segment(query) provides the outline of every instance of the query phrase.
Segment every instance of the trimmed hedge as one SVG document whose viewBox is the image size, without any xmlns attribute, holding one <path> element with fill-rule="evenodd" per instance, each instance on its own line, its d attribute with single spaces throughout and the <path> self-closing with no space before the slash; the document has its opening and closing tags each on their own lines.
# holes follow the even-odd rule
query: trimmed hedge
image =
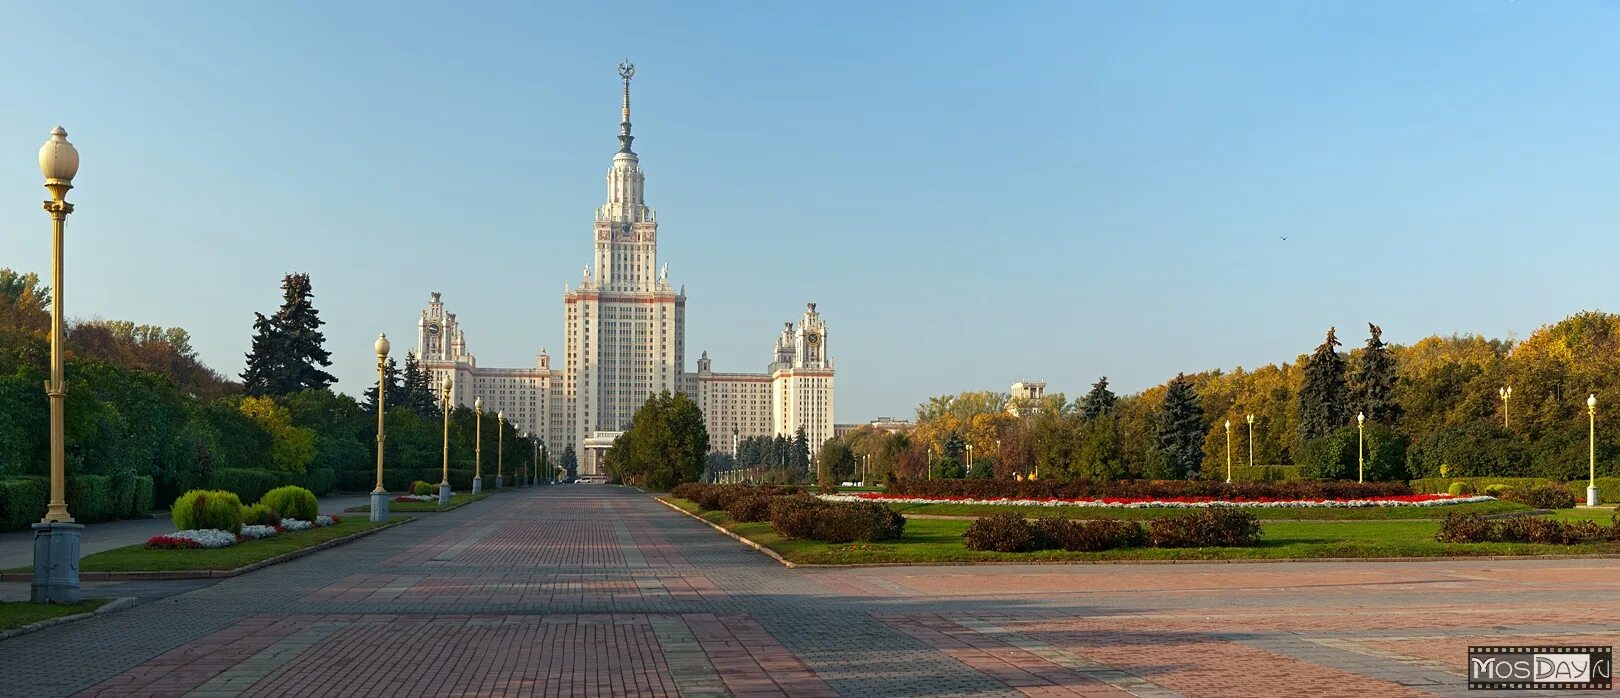
<svg viewBox="0 0 1620 698">
<path fill-rule="evenodd" d="M 259 504 L 263 504 L 283 517 L 313 522 L 319 514 L 319 504 L 314 494 L 308 489 L 294 485 L 275 488 L 265 494 L 259 499 Z"/>
<path fill-rule="evenodd" d="M 0 530 L 14 530 L 27 529 L 30 525 L 39 521 L 48 507 L 50 491 L 49 479 L 41 477 L 17 477 L 13 478 L 0 479 Z"/>
<path fill-rule="evenodd" d="M 1169 548 L 1196 547 L 1244 547 L 1256 545 L 1259 541 L 1261 533 L 1261 525 L 1254 514 L 1239 509 L 1219 508 L 1209 508 L 1192 513 L 1153 519 L 1148 526 L 1148 538 L 1154 547 Z"/>
<path fill-rule="evenodd" d="M 1414 479 L 1409 483 L 1415 493 L 1430 494 L 1447 493 L 1452 484 L 1458 482 L 1468 483 L 1478 492 L 1493 484 L 1501 484 L 1513 488 L 1520 488 L 1539 485 L 1562 485 L 1559 481 L 1544 478 L 1522 477 L 1475 476 L 1477 477 L 1437 477 Z"/>
<path fill-rule="evenodd" d="M 1003 513 L 979 518 L 973 521 L 963 534 L 964 545 L 968 550 L 1005 552 L 1027 552 L 1039 549 L 1041 541 L 1035 527 L 1021 515 L 1016 513 Z"/>
<path fill-rule="evenodd" d="M 1599 489 L 1599 503 L 1615 503 L 1620 502 L 1620 477 L 1598 477 L 1593 484 Z M 1566 487 L 1575 498 L 1578 503 L 1582 504 L 1586 503 L 1586 490 L 1589 483 L 1588 479 L 1568 482 Z"/>
<path fill-rule="evenodd" d="M 1608 527 L 1592 521 L 1568 522 L 1533 516 L 1522 516 L 1488 519 L 1476 514 L 1453 514 L 1444 517 L 1435 539 L 1443 543 L 1512 542 L 1566 545 L 1590 541 L 1620 541 L 1620 518 L 1612 519 Z"/>
<path fill-rule="evenodd" d="M 336 484 L 337 476 L 336 471 L 328 468 L 315 468 L 308 471 L 302 479 L 304 487 L 318 496 L 323 496 L 332 492 Z"/>
<path fill-rule="evenodd" d="M 208 480 L 208 489 L 221 490 L 235 493 L 241 499 L 247 501 L 258 501 L 268 492 L 278 487 L 294 484 L 296 474 L 253 469 L 221 468 L 213 471 Z"/>
<path fill-rule="evenodd" d="M 1245 465 L 1232 467 L 1232 478 L 1235 483 L 1291 481 L 1305 479 L 1301 466 L 1293 465 L 1258 465 L 1250 467 Z M 1224 474 L 1223 468 L 1216 474 Z"/>
<path fill-rule="evenodd" d="M 1507 489 L 1500 497 L 1504 500 L 1521 504 L 1538 509 L 1564 509 L 1573 508 L 1576 503 L 1575 497 L 1566 487 L 1557 485 L 1544 485 L 1531 487 Z"/>
<path fill-rule="evenodd" d="M 1405 483 L 1301 480 L 1226 484 L 1218 481 L 1129 481 L 1104 481 L 1080 479 L 1069 481 L 949 480 L 901 480 L 890 484 L 888 494 L 924 497 L 1015 498 L 1096 498 L 1100 497 L 1143 498 L 1210 497 L 1220 498 L 1235 497 L 1249 499 L 1356 499 L 1370 497 L 1407 495 L 1413 492 Z"/>
<path fill-rule="evenodd" d="M 1081 552 L 1092 552 L 1124 547 L 1138 547 L 1146 544 L 1148 539 L 1147 532 L 1140 522 L 1124 520 L 1092 520 L 1086 521 L 1063 518 L 1042 518 L 1035 525 L 1045 547 Z"/>
<path fill-rule="evenodd" d="M 771 497 L 769 508 L 770 523 L 777 532 L 785 536 L 838 543 L 859 541 L 869 542 L 898 538 L 903 534 L 905 519 L 884 505 L 870 502 L 832 503 L 808 495 L 796 494 Z"/>
<path fill-rule="evenodd" d="M 119 517 L 118 504 L 115 499 L 112 478 L 104 475 L 81 475 L 67 477 L 66 482 L 68 511 L 77 523 L 89 523 L 113 520 Z"/>
<path fill-rule="evenodd" d="M 235 533 L 239 531 L 243 523 L 244 508 L 237 493 L 217 490 L 194 490 L 184 494 L 175 502 L 171 514 L 174 525 L 180 530 L 215 529 Z"/>
</svg>

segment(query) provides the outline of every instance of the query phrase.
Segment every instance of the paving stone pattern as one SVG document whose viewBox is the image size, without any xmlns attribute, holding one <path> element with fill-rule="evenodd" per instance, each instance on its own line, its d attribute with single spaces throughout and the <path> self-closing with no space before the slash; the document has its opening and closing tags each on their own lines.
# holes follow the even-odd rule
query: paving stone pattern
<svg viewBox="0 0 1620 698">
<path fill-rule="evenodd" d="M 603 486 L 561 486 L 514 491 L 291 562 L 204 586 L 140 587 L 145 602 L 132 609 L 0 642 L 0 696 L 602 696 L 892 696 L 1382 696 L 1463 695 L 1463 658 L 1468 644 L 1616 644 L 1620 633 L 1620 577 L 1612 560 L 1445 562 L 787 568 L 634 490 Z"/>
</svg>

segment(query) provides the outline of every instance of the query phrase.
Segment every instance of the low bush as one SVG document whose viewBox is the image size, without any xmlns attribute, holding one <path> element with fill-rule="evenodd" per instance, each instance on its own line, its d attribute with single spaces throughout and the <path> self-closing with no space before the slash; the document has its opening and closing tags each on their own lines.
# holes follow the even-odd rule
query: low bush
<svg viewBox="0 0 1620 698">
<path fill-rule="evenodd" d="M 1424 494 L 1447 493 L 1451 485 L 1458 482 L 1463 482 L 1473 487 L 1473 491 L 1481 491 L 1489 485 L 1503 485 L 1511 489 L 1550 484 L 1561 484 L 1557 481 L 1543 478 L 1496 476 L 1459 477 L 1435 477 L 1415 479 L 1409 483 L 1414 492 Z"/>
<path fill-rule="evenodd" d="M 807 496 L 775 497 L 769 505 L 769 520 L 775 530 L 782 535 L 791 537 L 813 539 L 819 519 L 830 504 L 817 498 Z"/>
<path fill-rule="evenodd" d="M 266 493 L 258 501 L 277 513 L 283 518 L 291 518 L 306 521 L 313 521 L 319 514 L 319 504 L 314 494 L 307 489 L 294 485 L 289 485 L 274 489 Z"/>
<path fill-rule="evenodd" d="M 1586 503 L 1586 491 L 1589 484 L 1594 484 L 1598 489 L 1598 503 L 1615 503 L 1620 502 L 1620 477 L 1597 477 L 1594 483 L 1586 479 L 1568 482 L 1566 488 L 1579 503 Z"/>
<path fill-rule="evenodd" d="M 1191 513 L 1153 519 L 1148 525 L 1148 537 L 1154 547 L 1178 548 L 1183 547 L 1238 547 L 1255 545 L 1260 539 L 1261 528 L 1258 518 L 1253 514 L 1239 509 L 1219 508 L 1210 508 Z"/>
<path fill-rule="evenodd" d="M 727 514 L 732 520 L 744 522 L 756 522 L 768 520 L 771 501 L 777 498 L 773 495 L 757 493 L 752 493 L 733 498 L 727 509 Z"/>
<path fill-rule="evenodd" d="M 963 535 L 965 547 L 970 550 L 1004 552 L 1026 552 L 1038 549 L 1042 541 L 1035 527 L 1021 515 L 1016 513 L 1004 513 L 979 518 L 971 523 Z"/>
<path fill-rule="evenodd" d="M 1500 498 L 1513 489 L 1513 488 L 1505 484 L 1497 483 L 1488 485 L 1480 492 L 1485 495 Z"/>
<path fill-rule="evenodd" d="M 904 534 L 905 518 L 884 505 L 870 502 L 849 502 L 831 503 L 801 493 L 768 497 L 769 522 L 779 534 L 791 537 L 839 543 L 859 541 L 870 542 L 897 538 Z"/>
<path fill-rule="evenodd" d="M 1139 522 L 1124 520 L 1101 520 L 1083 521 L 1060 518 L 1042 518 L 1036 524 L 1044 548 L 1058 548 L 1068 551 L 1089 552 L 1144 545 L 1147 541 L 1147 531 Z"/>
<path fill-rule="evenodd" d="M 1435 540 L 1444 543 L 1468 543 L 1501 542 L 1564 545 L 1603 540 L 1620 541 L 1620 518 L 1613 519 L 1608 526 L 1589 521 L 1568 522 L 1533 516 L 1518 516 L 1490 519 L 1474 514 L 1448 514 L 1442 521 Z"/>
<path fill-rule="evenodd" d="M 419 496 L 430 496 L 436 493 L 437 487 L 430 483 L 421 480 L 417 480 L 410 484 L 410 493 Z"/>
<path fill-rule="evenodd" d="M 1401 482 L 1374 482 L 1362 483 L 1341 481 L 1297 480 L 1228 483 L 1203 480 L 1185 481 L 1181 480 L 1161 481 L 1140 480 L 1108 481 L 1081 479 L 1065 481 L 957 480 L 945 479 L 923 480 L 908 479 L 893 482 L 886 492 L 894 495 L 924 497 L 965 497 L 981 499 L 1011 498 L 1028 499 L 1146 498 L 1150 499 L 1205 498 L 1250 500 L 1271 499 L 1354 499 L 1412 494 L 1411 488 Z"/>
<path fill-rule="evenodd" d="M 1298 480 L 1305 478 L 1301 471 L 1301 466 L 1293 465 L 1262 465 L 1252 466 L 1240 465 L 1232 467 L 1232 479 L 1236 482 L 1272 482 Z"/>
<path fill-rule="evenodd" d="M 174 525 L 179 530 L 214 529 L 231 532 L 239 530 L 243 522 L 244 508 L 238 496 L 233 492 L 218 490 L 193 490 L 184 494 L 174 503 L 171 514 Z"/>
<path fill-rule="evenodd" d="M 281 517 L 278 512 L 263 503 L 256 503 L 243 509 L 243 525 L 252 525 L 276 527 L 281 524 Z"/>
<path fill-rule="evenodd" d="M 318 497 L 331 493 L 335 486 L 337 479 L 337 472 L 329 468 L 312 468 L 303 477 L 304 486 Z"/>
<path fill-rule="evenodd" d="M 265 493 L 278 487 L 292 484 L 293 474 L 262 470 L 238 468 L 221 468 L 213 471 L 208 478 L 208 488 L 233 492 L 241 499 L 247 501 L 259 501 Z"/>
<path fill-rule="evenodd" d="M 1542 485 L 1530 487 L 1509 489 L 1500 497 L 1508 501 L 1522 504 L 1538 509 L 1562 509 L 1573 508 L 1576 503 L 1576 499 L 1566 487 L 1555 485 Z"/>
<path fill-rule="evenodd" d="M 66 478 L 66 494 L 69 513 L 77 522 L 86 523 L 107 521 L 119 518 L 119 508 L 115 497 L 114 484 L 109 476 L 99 475 L 79 475 Z"/>
<path fill-rule="evenodd" d="M 1471 495 L 1475 493 L 1474 486 L 1468 482 L 1454 482 L 1447 488 L 1447 493 L 1453 496 L 1460 496 Z"/>
<path fill-rule="evenodd" d="M 49 501 L 49 480 L 39 477 L 0 478 L 0 530 L 14 530 L 27 529 L 31 524 L 39 521 L 46 511 Z"/>
<path fill-rule="evenodd" d="M 155 482 L 153 477 L 145 475 L 135 477 L 135 498 L 132 516 L 137 517 L 144 517 L 150 514 L 155 504 Z"/>
</svg>

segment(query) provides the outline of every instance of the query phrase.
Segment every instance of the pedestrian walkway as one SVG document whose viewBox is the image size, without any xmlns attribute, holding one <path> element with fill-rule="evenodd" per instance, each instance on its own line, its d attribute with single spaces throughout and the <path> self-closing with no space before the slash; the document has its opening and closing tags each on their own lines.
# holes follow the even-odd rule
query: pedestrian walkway
<svg viewBox="0 0 1620 698">
<path fill-rule="evenodd" d="M 97 618 L 0 642 L 0 696 L 194 695 L 199 696 L 621 695 L 1330 696 L 1464 695 L 1462 653 L 1468 644 L 1546 642 L 1616 644 L 1620 589 L 1612 561 L 899 567 L 789 569 L 632 489 L 574 485 L 518 491 L 398 526 L 348 545 Z"/>
</svg>

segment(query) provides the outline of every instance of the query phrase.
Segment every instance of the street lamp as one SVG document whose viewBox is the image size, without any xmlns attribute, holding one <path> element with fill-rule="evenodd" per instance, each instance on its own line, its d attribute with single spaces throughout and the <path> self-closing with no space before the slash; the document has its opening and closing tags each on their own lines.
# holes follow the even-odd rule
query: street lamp
<svg viewBox="0 0 1620 698">
<path fill-rule="evenodd" d="M 1248 425 L 1249 459 L 1249 465 L 1252 469 L 1254 465 L 1254 451 L 1253 428 L 1255 419 L 1253 414 L 1248 414 L 1246 420 Z"/>
<path fill-rule="evenodd" d="M 503 466 L 504 434 L 504 411 L 497 411 L 497 435 L 498 439 L 497 454 L 497 473 L 496 486 L 499 491 L 503 486 Z"/>
<path fill-rule="evenodd" d="M 65 469 L 64 426 L 65 416 L 63 275 L 65 222 L 74 207 L 64 199 L 79 166 L 79 155 L 59 125 L 52 131 L 50 139 L 39 149 L 38 160 L 51 199 L 44 201 L 44 209 L 52 219 L 52 270 L 50 348 L 51 353 L 50 376 L 45 385 L 50 411 L 50 500 L 44 518 L 32 526 L 35 533 L 31 600 L 37 603 L 78 603 L 80 599 L 78 566 L 82 525 L 75 523 L 65 502 Z"/>
<path fill-rule="evenodd" d="M 482 491 L 481 468 L 481 430 L 482 400 L 480 396 L 475 398 L 475 473 L 472 483 L 472 493 L 477 494 Z"/>
<path fill-rule="evenodd" d="M 1226 484 L 1232 484 L 1232 460 L 1231 437 L 1231 422 L 1228 418 L 1224 423 L 1226 439 L 1226 459 L 1227 471 Z"/>
<path fill-rule="evenodd" d="M 1358 412 L 1357 418 L 1358 426 L 1358 483 L 1364 482 L 1364 428 L 1365 416 L 1364 412 Z"/>
<path fill-rule="evenodd" d="M 1587 506 L 1598 506 L 1598 490 L 1595 485 L 1595 410 L 1597 402 L 1594 394 L 1589 394 L 1587 404 L 1589 415 L 1589 486 L 1587 490 Z"/>
<path fill-rule="evenodd" d="M 1509 402 L 1513 391 L 1512 387 L 1499 387 L 1499 395 L 1503 403 L 1503 410 L 1504 430 L 1509 429 Z"/>
<path fill-rule="evenodd" d="M 969 443 L 965 446 L 967 454 L 967 461 L 965 473 L 966 475 L 971 476 L 974 462 L 973 459 L 973 445 Z"/>
<path fill-rule="evenodd" d="M 377 470 L 375 487 L 371 494 L 370 521 L 380 522 L 388 520 L 388 499 L 383 480 L 386 400 L 386 362 L 391 347 L 385 333 L 380 333 L 374 345 L 379 375 L 378 389 L 376 401 L 378 416 L 376 444 L 377 452 Z"/>
<path fill-rule="evenodd" d="M 439 485 L 439 506 L 444 507 L 449 505 L 451 498 L 451 486 L 448 480 L 449 445 L 448 443 L 451 405 L 450 401 L 451 393 L 451 381 L 447 374 L 442 381 L 441 390 L 443 414 L 444 418 L 443 423 L 442 481 Z"/>
</svg>

